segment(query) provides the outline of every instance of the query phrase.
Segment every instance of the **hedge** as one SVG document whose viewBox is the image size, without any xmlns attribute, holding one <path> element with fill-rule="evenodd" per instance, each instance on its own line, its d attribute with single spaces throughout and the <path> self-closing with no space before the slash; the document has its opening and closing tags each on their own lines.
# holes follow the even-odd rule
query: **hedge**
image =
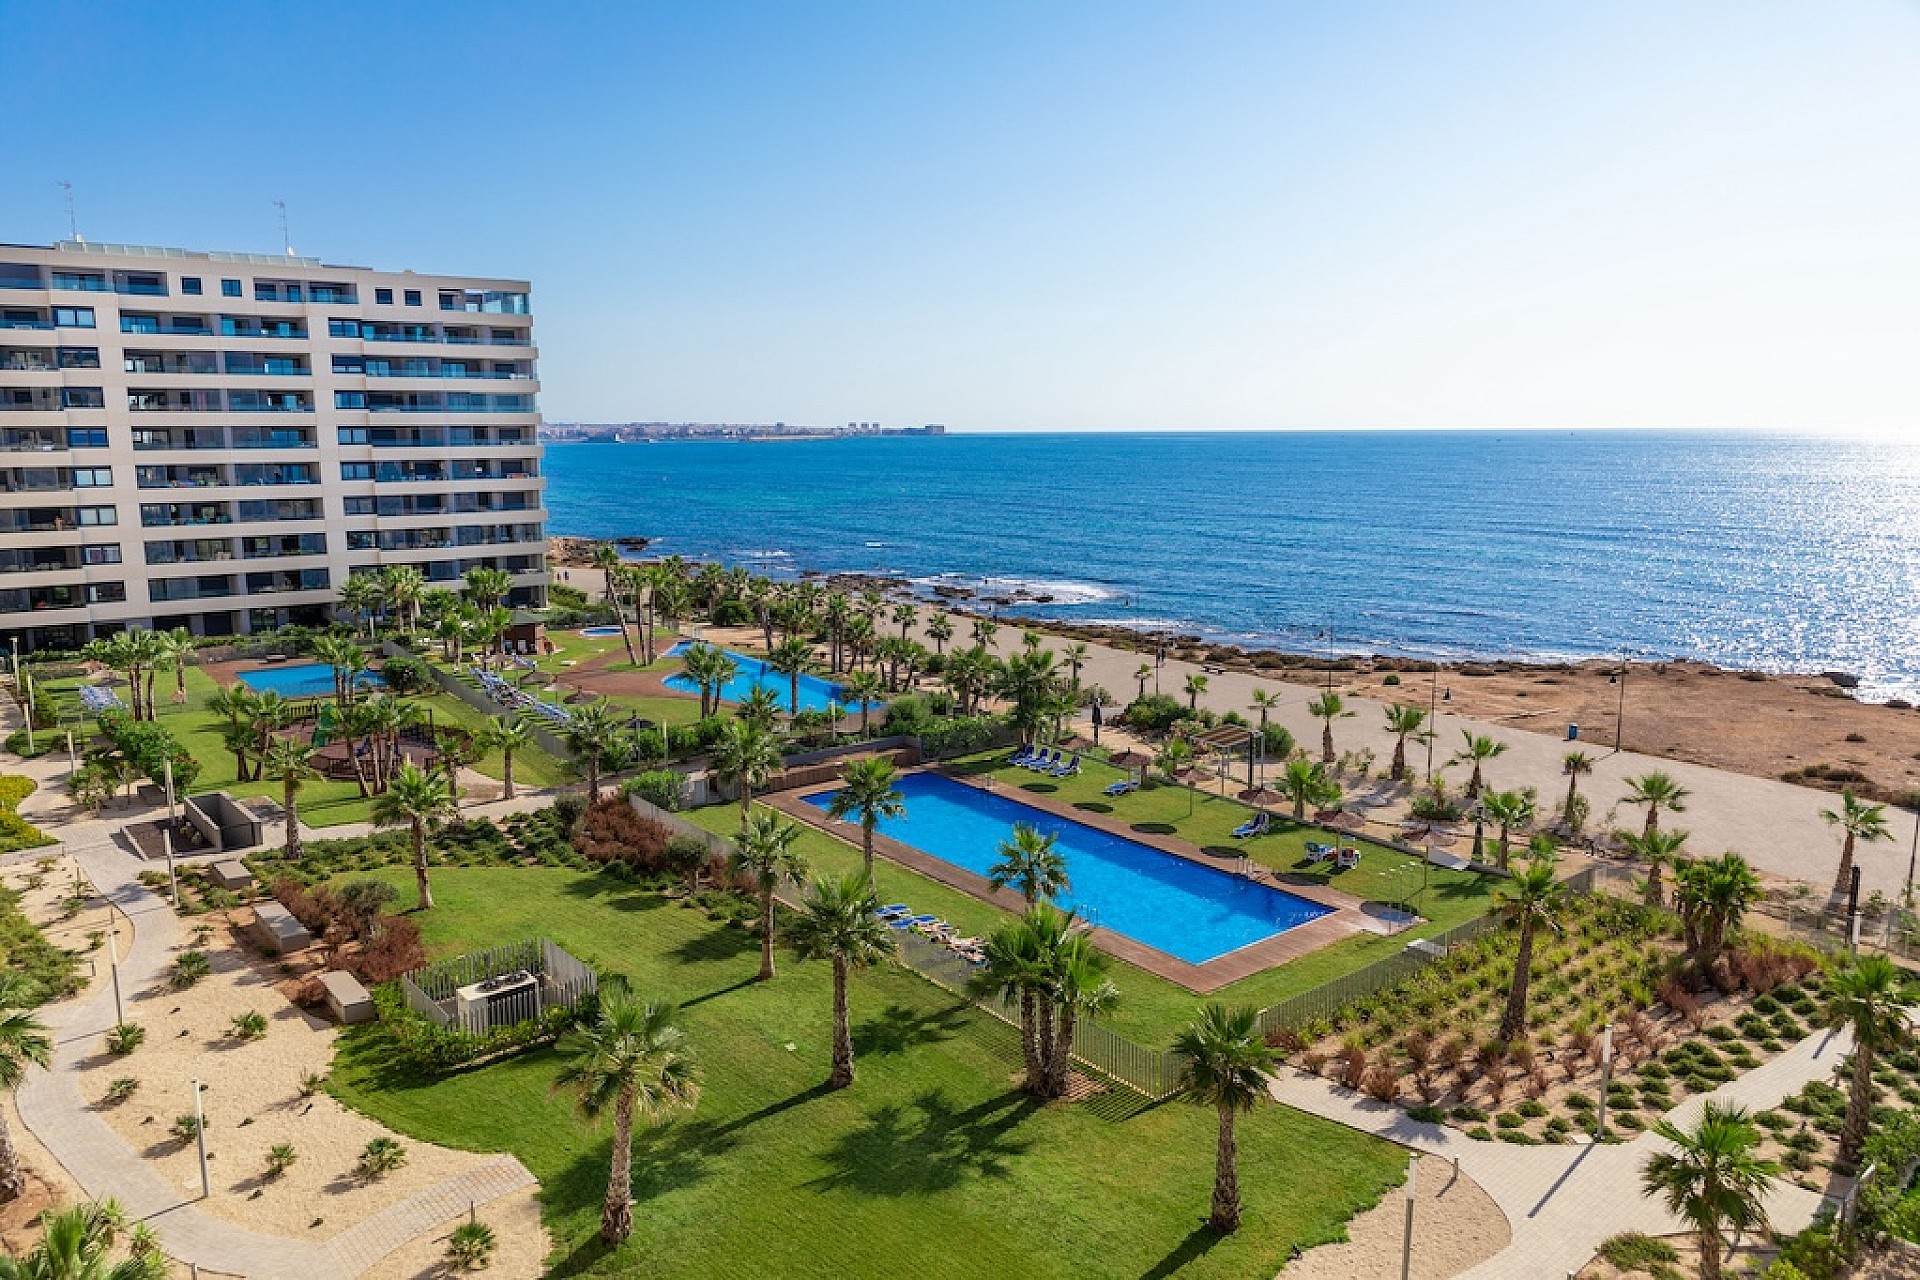
<svg viewBox="0 0 1920 1280">
<path fill-rule="evenodd" d="M 98 717 L 100 727 L 124 756 L 152 782 L 160 783 L 164 780 L 166 760 L 171 757 L 175 791 L 184 792 L 200 772 L 201 764 L 182 747 L 169 731 L 157 722 L 135 720 L 128 711 L 109 708 Z"/>
</svg>

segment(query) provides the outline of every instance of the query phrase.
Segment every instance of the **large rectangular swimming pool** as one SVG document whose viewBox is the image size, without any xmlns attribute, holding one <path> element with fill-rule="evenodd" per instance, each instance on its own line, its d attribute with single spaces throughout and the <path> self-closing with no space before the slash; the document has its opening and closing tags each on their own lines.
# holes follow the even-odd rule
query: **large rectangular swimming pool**
<svg viewBox="0 0 1920 1280">
<path fill-rule="evenodd" d="M 774 693 L 782 711 L 792 715 L 792 690 L 790 677 L 772 670 L 764 661 L 730 650 L 723 650 L 737 668 L 735 676 L 720 688 L 722 701 L 736 703 L 743 701 L 755 686 L 765 687 Z M 801 674 L 798 687 L 800 711 L 827 711 L 830 704 L 837 705 L 844 714 L 858 714 L 862 706 L 858 701 L 848 702 L 840 685 L 810 674 Z M 665 682 L 670 688 L 698 695 L 699 685 L 683 673 L 676 673 L 666 678 Z M 693 642 L 681 642 L 670 648 L 664 656 L 680 656 Z"/>
<path fill-rule="evenodd" d="M 310 663 L 272 666 L 239 673 L 237 680 L 256 692 L 273 691 L 284 697 L 325 697 L 334 694 L 333 669 L 325 664 Z M 365 671 L 358 675 L 355 684 L 358 689 L 384 689 L 386 681 L 377 672 Z"/>
<path fill-rule="evenodd" d="M 918 773 L 901 777 L 898 786 L 905 799 L 906 817 L 880 821 L 878 832 L 946 863 L 984 876 L 999 859 L 997 848 L 1019 821 L 1056 836 L 1056 848 L 1065 858 L 1071 886 L 1058 905 L 1076 910 L 1083 919 L 1192 964 L 1202 964 L 1330 913 L 1332 909 L 1283 891 L 1042 810 L 1001 793 L 989 793 L 938 774 Z M 806 796 L 806 802 L 824 810 L 831 804 L 833 792 Z"/>
</svg>

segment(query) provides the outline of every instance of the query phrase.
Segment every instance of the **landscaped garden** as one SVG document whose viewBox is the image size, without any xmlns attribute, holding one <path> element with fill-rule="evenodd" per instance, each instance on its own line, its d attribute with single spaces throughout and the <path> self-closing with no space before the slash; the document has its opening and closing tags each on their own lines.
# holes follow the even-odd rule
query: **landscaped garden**
<svg viewBox="0 0 1920 1280">
<path fill-rule="evenodd" d="M 540 1178 L 560 1274 L 893 1276 L 918 1257 L 953 1276 L 1222 1275 L 1271 1275 L 1294 1247 L 1322 1241 L 1399 1180 L 1405 1163 L 1398 1149 L 1279 1107 L 1260 1108 L 1240 1122 L 1245 1226 L 1228 1237 L 1202 1227 L 1213 1170 L 1214 1124 L 1209 1112 L 1181 1105 L 1144 1106 L 1124 1091 L 1101 1092 L 1081 1103 L 1040 1105 L 1015 1089 L 1020 1047 L 1010 1029 L 906 971 L 888 965 L 854 975 L 851 996 L 859 1079 L 847 1090 L 827 1091 L 830 966 L 785 958 L 774 982 L 755 982 L 760 947 L 745 928 L 614 876 L 556 868 L 437 868 L 435 909 L 418 917 L 434 955 L 468 952 L 509 939 L 545 935 L 598 968 L 623 974 L 644 997 L 674 1001 L 703 1075 L 703 1093 L 693 1114 L 635 1135 L 635 1235 L 610 1257 L 596 1236 L 607 1165 L 606 1135 L 587 1126 L 555 1084 L 561 1055 L 547 1048 L 442 1077 L 400 1064 L 378 1025 L 346 1033 L 330 1086 L 341 1099 L 407 1135 L 474 1149 L 512 1151 Z M 411 872 L 396 866 L 372 873 L 405 891 Z"/>
</svg>

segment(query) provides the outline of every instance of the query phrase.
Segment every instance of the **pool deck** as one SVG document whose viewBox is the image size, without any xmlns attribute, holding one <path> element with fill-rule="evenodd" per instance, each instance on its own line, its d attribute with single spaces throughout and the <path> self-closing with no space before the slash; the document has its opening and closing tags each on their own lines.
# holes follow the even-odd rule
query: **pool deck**
<svg viewBox="0 0 1920 1280">
<path fill-rule="evenodd" d="M 927 770 L 962 785 L 1009 796 L 1033 808 L 1229 874 L 1247 874 L 1241 867 L 1251 867 L 1250 878 L 1332 910 L 1328 914 L 1200 964 L 1190 963 L 1110 930 L 1094 926 L 1091 936 L 1104 951 L 1143 970 L 1202 995 L 1360 933 L 1385 934 L 1386 924 L 1364 911 L 1364 900 L 1325 885 L 1296 883 L 1257 864 L 1219 858 L 1186 841 L 1135 831 L 1125 822 L 1074 808 L 1071 804 L 966 776 L 935 766 Z M 873 843 L 877 855 L 1016 914 L 1026 909 L 1023 899 L 1009 888 L 996 889 L 983 877 L 876 832 Z M 806 802 L 806 797 L 838 789 L 838 781 L 759 797 L 760 801 L 831 835 L 859 846 L 857 826 L 828 819 L 823 810 Z"/>
</svg>

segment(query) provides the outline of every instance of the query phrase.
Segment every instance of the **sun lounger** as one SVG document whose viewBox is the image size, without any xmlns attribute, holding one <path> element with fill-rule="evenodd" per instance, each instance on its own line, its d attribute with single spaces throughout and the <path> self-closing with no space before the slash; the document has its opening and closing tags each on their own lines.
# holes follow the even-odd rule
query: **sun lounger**
<svg viewBox="0 0 1920 1280">
<path fill-rule="evenodd" d="M 1261 812 L 1236 828 L 1231 834 L 1236 838 L 1248 838 L 1265 833 L 1268 829 L 1269 817 L 1265 812 Z"/>
<path fill-rule="evenodd" d="M 1073 757 L 1066 763 L 1052 768 L 1048 772 L 1052 777 L 1061 778 L 1076 776 L 1080 771 L 1080 762 L 1078 757 Z"/>
<path fill-rule="evenodd" d="M 983 940 L 978 937 L 957 938 L 949 937 L 947 941 L 948 946 L 955 950 L 964 952 L 969 951 L 978 951 Z"/>
<path fill-rule="evenodd" d="M 1346 847 L 1337 851 L 1336 858 L 1337 867 L 1344 870 L 1356 868 L 1360 861 L 1360 851 L 1354 847 Z"/>
<path fill-rule="evenodd" d="M 1137 789 L 1137 783 L 1129 779 L 1113 783 L 1104 789 L 1104 795 L 1111 797 L 1117 797 L 1126 795 Z"/>
<path fill-rule="evenodd" d="M 886 919 L 910 913 L 910 907 L 904 903 L 885 905 L 874 912 L 875 916 L 882 919 Z"/>
<path fill-rule="evenodd" d="M 1336 851 L 1333 846 L 1312 842 L 1307 842 L 1305 848 L 1309 862 L 1316 863 L 1326 861 L 1334 857 Z"/>
<path fill-rule="evenodd" d="M 913 930 L 917 931 L 937 921 L 939 917 L 932 915 L 921 915 L 917 916 L 898 916 L 887 921 L 889 927 L 898 930 Z"/>
<path fill-rule="evenodd" d="M 1016 766 L 1024 766 L 1034 753 L 1034 748 L 1030 745 L 1022 745 L 1006 758 L 1005 763 Z"/>
</svg>

